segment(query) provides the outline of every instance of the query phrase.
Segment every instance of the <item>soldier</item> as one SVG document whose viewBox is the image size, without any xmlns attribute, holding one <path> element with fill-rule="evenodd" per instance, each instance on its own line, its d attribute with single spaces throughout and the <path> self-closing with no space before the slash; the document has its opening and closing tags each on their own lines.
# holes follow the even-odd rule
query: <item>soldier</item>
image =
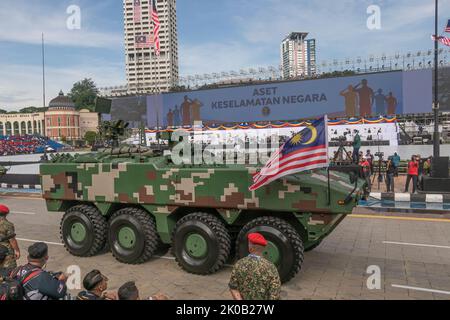
<svg viewBox="0 0 450 320">
<path fill-rule="evenodd" d="M 17 268 L 16 260 L 20 259 L 20 250 L 17 242 L 15 238 L 16 237 L 14 225 L 8 221 L 6 217 L 9 213 L 9 208 L 3 205 L 0 205 L 0 245 L 1 245 L 7 248 L 9 252 L 2 264 L 0 266 L 1 267 L 9 269 Z"/>
<path fill-rule="evenodd" d="M 5 260 L 9 253 L 9 251 L 7 247 L 3 246 L 0 245 L 0 279 L 4 279 L 7 278 L 12 270 L 8 268 L 4 268 L 3 265 L 4 260 Z"/>
<path fill-rule="evenodd" d="M 93 270 L 84 277 L 83 281 L 83 285 L 86 290 L 79 293 L 76 299 L 79 300 L 117 300 L 117 296 L 115 293 L 106 291 L 108 287 L 108 278 L 102 274 L 99 270 Z"/>
<path fill-rule="evenodd" d="M 275 265 L 262 257 L 263 251 L 267 245 L 267 241 L 260 233 L 253 233 L 248 235 L 249 249 L 250 255 L 238 261 L 235 265 L 232 272 L 229 286 L 233 299 L 238 300 L 280 300 L 281 283 L 278 271 Z"/>
</svg>

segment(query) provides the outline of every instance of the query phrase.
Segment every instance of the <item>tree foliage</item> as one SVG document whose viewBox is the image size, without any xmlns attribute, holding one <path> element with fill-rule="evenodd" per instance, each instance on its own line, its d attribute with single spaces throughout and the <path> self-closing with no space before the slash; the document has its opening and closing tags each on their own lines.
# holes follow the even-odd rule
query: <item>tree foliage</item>
<svg viewBox="0 0 450 320">
<path fill-rule="evenodd" d="M 43 112 L 47 111 L 47 108 L 37 107 L 31 106 L 19 110 L 19 113 L 36 113 Z"/>
<path fill-rule="evenodd" d="M 85 133 L 84 139 L 88 145 L 92 146 L 95 142 L 97 137 L 97 133 L 93 131 L 89 131 Z"/>
<path fill-rule="evenodd" d="M 95 106 L 95 100 L 99 93 L 99 91 L 95 83 L 92 79 L 85 78 L 85 79 L 75 83 L 69 94 L 69 96 L 74 102 L 76 106 L 77 110 L 84 109 L 88 109 L 94 112 Z"/>
</svg>

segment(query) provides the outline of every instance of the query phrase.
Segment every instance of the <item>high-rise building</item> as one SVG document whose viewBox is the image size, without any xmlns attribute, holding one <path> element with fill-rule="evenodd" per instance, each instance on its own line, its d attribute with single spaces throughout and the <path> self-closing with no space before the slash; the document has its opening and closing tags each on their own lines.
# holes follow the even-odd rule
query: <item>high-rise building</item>
<svg viewBox="0 0 450 320">
<path fill-rule="evenodd" d="M 124 17 L 125 45 L 126 73 L 128 89 L 128 93 L 140 93 L 167 92 L 172 86 L 178 82 L 178 50 L 177 27 L 176 0 L 123 0 Z M 149 40 L 153 34 L 152 13 L 152 1 L 155 1 L 160 24 L 159 39 L 160 37 L 160 56 L 157 55 L 153 46 L 149 45 L 139 45 L 138 37 L 145 36 Z"/>
<path fill-rule="evenodd" d="M 316 39 L 306 39 L 309 33 L 301 32 L 293 32 L 284 39 L 281 44 L 281 59 L 282 75 L 284 79 L 306 76 L 311 76 L 316 74 Z"/>
</svg>

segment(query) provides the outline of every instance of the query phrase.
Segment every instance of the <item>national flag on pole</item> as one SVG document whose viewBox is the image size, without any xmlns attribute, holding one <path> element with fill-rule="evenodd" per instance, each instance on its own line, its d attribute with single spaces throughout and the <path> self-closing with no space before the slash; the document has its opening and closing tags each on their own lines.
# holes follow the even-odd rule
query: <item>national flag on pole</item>
<svg viewBox="0 0 450 320">
<path fill-rule="evenodd" d="M 440 36 L 436 38 L 433 34 L 432 39 L 434 41 L 438 41 L 444 45 L 449 46 L 450 46 L 450 38 L 448 37 Z"/>
<path fill-rule="evenodd" d="M 253 185 L 249 187 L 250 192 L 256 190 L 282 177 L 304 171 L 325 167 L 329 166 L 328 151 L 328 138 L 327 117 L 325 116 L 320 119 L 315 121 L 300 132 L 296 134 L 282 146 L 279 150 L 274 153 L 267 163 L 253 178 Z"/>
<path fill-rule="evenodd" d="M 447 25 L 445 29 L 445 32 L 450 33 L 450 20 L 449 18 Z"/>
<path fill-rule="evenodd" d="M 141 14 L 142 10 L 141 5 L 141 0 L 133 0 L 134 14 L 133 12 L 134 18 L 134 22 L 136 23 L 140 23 L 141 21 Z"/>
<path fill-rule="evenodd" d="M 159 34 L 161 25 L 160 22 L 157 7 L 157 0 L 152 0 L 151 13 L 151 20 L 153 24 L 153 31 L 154 47 L 155 53 L 158 57 L 160 54 L 160 39 Z"/>
<path fill-rule="evenodd" d="M 135 47 L 138 48 L 149 48 L 154 44 L 153 39 L 151 35 L 137 35 L 135 38 Z"/>
</svg>

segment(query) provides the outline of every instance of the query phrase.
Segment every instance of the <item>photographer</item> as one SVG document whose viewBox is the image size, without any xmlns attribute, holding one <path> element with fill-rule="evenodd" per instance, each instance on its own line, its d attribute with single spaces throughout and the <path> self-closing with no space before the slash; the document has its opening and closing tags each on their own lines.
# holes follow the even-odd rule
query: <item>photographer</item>
<svg viewBox="0 0 450 320">
<path fill-rule="evenodd" d="M 397 170 L 397 168 L 394 163 L 391 157 L 390 157 L 387 162 L 386 165 L 386 180 L 387 192 L 395 192 L 395 183 L 394 185 L 395 174 Z"/>
<path fill-rule="evenodd" d="M 362 178 L 366 180 L 368 187 L 369 193 L 371 190 L 371 178 L 370 180 L 371 173 L 370 168 L 370 164 L 367 159 L 366 159 L 363 155 L 359 164 L 361 166 L 362 174 Z"/>
<path fill-rule="evenodd" d="M 352 156 L 354 164 L 355 163 L 359 163 L 359 151 L 361 147 L 361 139 L 359 135 L 359 131 L 357 130 L 354 131 L 355 135 L 353 141 L 353 156 Z"/>
<path fill-rule="evenodd" d="M 25 265 L 16 269 L 12 272 L 11 277 L 17 281 L 23 286 L 24 300 L 60 300 L 66 297 L 67 288 L 66 286 L 66 282 L 68 278 L 64 273 L 53 274 L 45 270 L 44 269 L 49 258 L 48 253 L 48 247 L 45 243 L 39 242 L 40 243 L 35 243 L 28 248 L 28 264 Z"/>
<path fill-rule="evenodd" d="M 121 300 L 127 300 L 131 301 L 142 300 L 169 300 L 169 298 L 166 294 L 158 293 L 154 295 L 144 299 L 141 299 L 139 290 L 133 281 L 129 281 L 120 287 L 118 291 L 118 299 Z"/>
<path fill-rule="evenodd" d="M 407 176 L 405 188 L 404 192 L 407 193 L 409 190 L 409 185 L 411 181 L 412 179 L 413 181 L 413 189 L 412 193 L 416 193 L 417 183 L 418 185 L 418 180 L 419 166 L 418 159 L 416 156 L 412 156 L 410 162 L 408 163 Z"/>
</svg>

